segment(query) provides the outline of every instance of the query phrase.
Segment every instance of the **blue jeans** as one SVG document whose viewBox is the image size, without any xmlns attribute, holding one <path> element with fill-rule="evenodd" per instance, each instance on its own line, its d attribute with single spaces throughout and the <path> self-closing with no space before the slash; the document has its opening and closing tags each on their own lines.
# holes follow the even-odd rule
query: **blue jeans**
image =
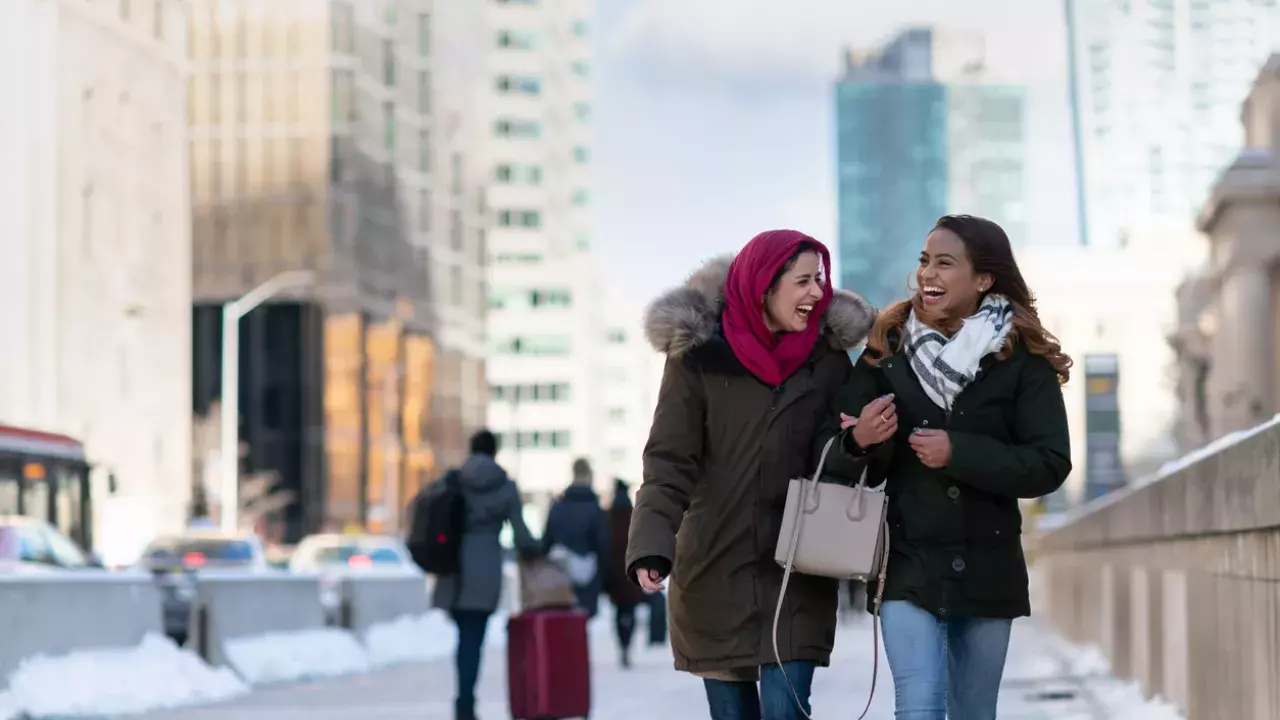
<svg viewBox="0 0 1280 720">
<path fill-rule="evenodd" d="M 717 680 L 704 680 L 711 720 L 800 720 L 805 716 L 798 711 L 795 699 L 779 667 L 775 663 L 761 667 L 759 689 L 754 682 L 729 682 Z M 796 694 L 803 704 L 805 713 L 811 712 L 809 699 L 815 665 L 812 661 L 791 661 L 783 664 Z"/>
<path fill-rule="evenodd" d="M 476 685 L 478 681 L 485 639 L 490 613 L 485 611 L 467 610 L 454 610 L 452 617 L 458 629 L 458 642 L 455 656 L 457 679 L 457 695 L 455 703 L 455 713 L 458 718 L 474 718 Z"/>
<path fill-rule="evenodd" d="M 893 601 L 882 604 L 881 615 L 885 650 L 894 680 L 897 720 L 995 720 L 999 690 L 1008 648 L 1012 621 L 1005 619 L 957 618 L 940 620 L 930 613 L 906 601 Z"/>
</svg>

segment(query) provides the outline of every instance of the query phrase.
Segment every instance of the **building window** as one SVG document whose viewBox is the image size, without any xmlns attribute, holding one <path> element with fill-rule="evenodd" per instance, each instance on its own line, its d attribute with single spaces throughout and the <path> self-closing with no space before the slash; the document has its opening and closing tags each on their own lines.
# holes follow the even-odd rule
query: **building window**
<svg viewBox="0 0 1280 720">
<path fill-rule="evenodd" d="M 512 182 L 513 174 L 513 167 L 508 164 L 503 164 L 495 167 L 494 172 L 495 181 L 499 183 L 504 184 Z"/>
<path fill-rule="evenodd" d="M 452 248 L 459 251 L 463 250 L 463 225 L 461 211 L 455 208 L 450 210 L 450 236 Z"/>
<path fill-rule="evenodd" d="M 607 333 L 607 342 L 610 344 L 624 344 L 626 341 L 626 334 L 625 330 L 614 328 Z"/>
<path fill-rule="evenodd" d="M 537 121 L 525 120 L 499 119 L 494 122 L 494 131 L 496 136 L 524 139 L 534 139 L 540 137 L 541 131 L 540 125 Z"/>
<path fill-rule="evenodd" d="M 540 94 L 540 81 L 537 77 L 523 76 L 501 75 L 495 81 L 497 89 L 503 93 L 513 93 L 526 94 L 536 96 Z"/>
<path fill-rule="evenodd" d="M 572 346 L 572 339 L 570 335 L 529 335 L 509 338 L 496 342 L 494 348 L 498 354 L 521 355 L 547 357 L 560 357 L 570 355 Z"/>
<path fill-rule="evenodd" d="M 535 265 L 543 262 L 543 256 L 539 253 L 500 253 L 495 258 L 496 264 L 509 265 Z"/>
<path fill-rule="evenodd" d="M 573 157 L 575 162 L 584 164 L 589 162 L 590 156 L 589 151 L 586 147 L 580 146 L 576 146 L 573 150 Z"/>
<path fill-rule="evenodd" d="M 396 134 L 396 128 L 395 109 L 394 104 L 390 102 L 383 103 L 384 129 L 384 147 L 389 152 L 393 152 L 395 148 Z"/>
<path fill-rule="evenodd" d="M 584 20 L 577 20 L 572 25 L 572 30 L 574 35 L 580 37 L 585 37 L 588 33 L 589 28 L 588 23 Z"/>
<path fill-rule="evenodd" d="M 577 75 L 584 78 L 589 76 L 589 64 L 585 61 L 574 61 L 571 65 L 571 70 Z"/>
<path fill-rule="evenodd" d="M 549 307 L 562 308 L 567 308 L 572 306 L 572 294 L 570 290 L 566 289 L 550 289 L 548 290 L 532 290 L 529 294 L 529 306 L 536 308 L 545 308 Z"/>
<path fill-rule="evenodd" d="M 540 212 L 533 210 L 500 210 L 497 216 L 499 226 L 506 227 L 517 227 L 536 228 L 540 227 Z"/>
<path fill-rule="evenodd" d="M 540 212 L 536 211 L 522 211 L 520 215 L 520 225 L 527 228 L 536 228 L 540 227 Z"/>
<path fill-rule="evenodd" d="M 536 43 L 536 36 L 532 31 L 516 30 L 504 30 L 497 33 L 496 43 L 498 47 L 506 49 L 527 50 L 535 49 Z"/>
<path fill-rule="evenodd" d="M 164 30 L 165 21 L 164 8 L 164 0 L 153 0 L 153 34 L 156 40 L 163 40 L 165 35 Z"/>
<path fill-rule="evenodd" d="M 531 185 L 540 185 L 542 180 L 542 170 L 540 166 L 534 165 L 525 166 L 526 182 Z"/>
<path fill-rule="evenodd" d="M 429 232 L 431 224 L 431 208 L 429 191 L 421 188 L 418 192 L 418 224 L 420 232 Z"/>
<path fill-rule="evenodd" d="M 574 112 L 578 120 L 582 121 L 586 121 L 590 119 L 591 109 L 589 104 L 584 102 L 574 103 Z"/>
<path fill-rule="evenodd" d="M 504 433 L 502 441 L 502 447 L 513 447 L 517 449 L 543 449 L 547 448 L 556 449 L 570 447 L 570 430 L 536 430 L 534 431 L 521 431 L 513 433 Z"/>
<path fill-rule="evenodd" d="M 484 228 L 476 228 L 476 234 L 475 245 L 476 263 L 482 267 L 486 265 L 487 255 L 487 237 Z"/>
<path fill-rule="evenodd" d="M 626 460 L 627 456 L 626 450 L 621 448 L 612 448 L 610 451 L 610 458 L 612 461 L 621 463 Z"/>
<path fill-rule="evenodd" d="M 389 87 L 395 87 L 396 70 L 395 67 L 394 42 L 392 40 L 383 40 L 383 74 L 384 84 Z"/>
<path fill-rule="evenodd" d="M 451 277 L 450 282 L 451 304 L 456 307 L 463 306 L 464 284 L 461 266 L 455 265 L 451 265 L 450 272 Z"/>
<path fill-rule="evenodd" d="M 130 20 L 131 14 L 131 4 L 130 0 L 120 0 L 119 7 L 119 12 L 122 19 L 126 21 Z"/>
<path fill-rule="evenodd" d="M 451 191 L 456 196 L 461 194 L 462 190 L 462 159 L 460 154 L 455 152 L 451 157 Z"/>
<path fill-rule="evenodd" d="M 431 51 L 431 41 L 430 32 L 431 28 L 430 21 L 430 17 L 427 13 L 418 14 L 418 37 L 419 53 L 421 57 L 430 57 Z"/>
<path fill-rule="evenodd" d="M 626 420 L 626 410 L 623 408 L 610 408 L 608 412 L 608 421 L 613 424 L 623 424 Z"/>
<path fill-rule="evenodd" d="M 589 202 L 589 198 L 588 191 L 584 189 L 578 189 L 573 193 L 572 200 L 573 205 L 581 207 L 586 206 Z"/>
<path fill-rule="evenodd" d="M 590 237 L 588 233 L 584 232 L 579 232 L 575 234 L 575 244 L 578 250 L 585 252 L 590 249 Z"/>
<path fill-rule="evenodd" d="M 566 383 L 542 383 L 538 384 L 502 385 L 490 385 L 490 396 L 493 401 L 504 402 L 567 402 L 571 399 L 570 384 Z"/>
<path fill-rule="evenodd" d="M 419 130 L 419 170 L 423 173 L 428 173 L 430 169 L 431 159 L 430 136 L 428 130 Z"/>
<path fill-rule="evenodd" d="M 425 114 L 429 113 L 432 105 L 431 100 L 431 89 L 430 76 L 428 71 L 418 71 L 417 91 L 418 95 L 418 111 Z"/>
</svg>

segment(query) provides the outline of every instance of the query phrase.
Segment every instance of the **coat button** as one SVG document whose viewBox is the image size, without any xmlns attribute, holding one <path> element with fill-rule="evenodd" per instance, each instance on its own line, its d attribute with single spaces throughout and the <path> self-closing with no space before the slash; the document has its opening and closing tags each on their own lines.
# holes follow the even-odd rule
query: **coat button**
<svg viewBox="0 0 1280 720">
<path fill-rule="evenodd" d="M 958 557 L 953 560 L 952 564 L 952 568 L 955 572 L 959 573 L 964 571 L 966 567 L 965 561 L 961 558 Z"/>
<path fill-rule="evenodd" d="M 955 486 L 948 487 L 947 493 L 948 497 L 954 500 L 958 499 L 960 496 L 960 492 L 959 488 Z"/>
<path fill-rule="evenodd" d="M 929 421 L 926 419 L 921 423 L 925 426 L 927 426 L 929 425 Z"/>
</svg>

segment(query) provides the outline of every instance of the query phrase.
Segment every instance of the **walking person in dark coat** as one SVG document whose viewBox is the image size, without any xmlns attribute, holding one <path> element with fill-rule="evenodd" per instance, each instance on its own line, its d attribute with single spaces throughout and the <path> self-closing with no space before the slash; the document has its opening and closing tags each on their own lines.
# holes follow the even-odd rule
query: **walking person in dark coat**
<svg viewBox="0 0 1280 720">
<path fill-rule="evenodd" d="M 609 512 L 609 522 L 610 532 L 609 571 L 605 578 L 605 588 L 615 608 L 615 627 L 619 645 L 620 663 L 625 669 L 631 666 L 630 649 L 635 628 L 637 606 L 647 601 L 644 591 L 627 578 L 625 559 L 633 509 L 626 483 L 620 479 L 615 479 L 614 494 Z"/>
<path fill-rule="evenodd" d="M 843 427 L 854 427 L 843 446 L 850 455 L 868 459 L 868 486 L 887 482 L 890 553 L 881 612 L 885 649 L 895 684 L 898 716 L 932 720 L 955 718 L 994 720 L 1013 618 L 1030 615 L 1028 574 L 1020 537 L 1022 519 L 1017 499 L 1043 497 L 1060 487 L 1071 469 L 1067 418 L 1060 384 L 1067 381 L 1072 362 L 1040 322 L 1032 294 L 1017 267 L 1007 234 L 993 221 L 968 216 L 945 216 L 925 240 L 917 273 L 918 293 L 881 313 L 868 339 L 867 349 L 834 402 L 836 409 L 818 439 L 823 442 Z"/>
<path fill-rule="evenodd" d="M 593 474 L 588 460 L 580 458 L 573 462 L 573 482 L 553 504 L 548 514 L 542 545 L 547 556 L 562 563 L 573 582 L 578 605 L 592 617 L 597 614 L 599 597 L 602 591 L 604 574 L 608 569 L 610 542 L 608 521 L 597 494 L 592 488 Z"/>
<path fill-rule="evenodd" d="M 498 539 L 504 524 L 511 523 L 517 550 L 537 554 L 541 549 L 524 522 L 521 497 L 517 487 L 495 460 L 498 447 L 497 438 L 490 431 L 480 431 L 473 436 L 470 443 L 471 455 L 459 470 L 459 481 L 465 503 L 467 520 L 460 553 L 460 574 L 435 578 L 433 606 L 449 611 L 458 629 L 456 657 L 458 688 L 455 709 L 456 720 L 475 720 L 475 687 L 478 679 L 488 622 L 498 606 L 502 588 L 504 552 Z"/>
<path fill-rule="evenodd" d="M 874 318 L 874 310 L 856 294 L 831 288 L 829 251 L 818 241 L 795 230 L 775 230 L 755 236 L 732 261 L 713 261 L 649 307 L 644 324 L 649 341 L 667 357 L 643 464 L 644 481 L 637 495 L 627 552 L 628 574 L 650 592 L 659 592 L 670 577 L 670 637 L 676 668 L 703 678 L 712 719 L 758 718 L 788 720 L 801 717 L 796 695 L 806 710 L 815 668 L 829 664 L 837 624 L 838 580 L 795 574 L 784 598 L 777 646 L 786 676 L 776 663 L 772 625 L 784 573 L 774 559 L 789 482 L 812 471 L 812 445 L 836 393 L 852 368 L 848 352 L 860 343 Z M 852 458 L 834 452 L 827 471 L 845 477 L 856 472 Z"/>
</svg>

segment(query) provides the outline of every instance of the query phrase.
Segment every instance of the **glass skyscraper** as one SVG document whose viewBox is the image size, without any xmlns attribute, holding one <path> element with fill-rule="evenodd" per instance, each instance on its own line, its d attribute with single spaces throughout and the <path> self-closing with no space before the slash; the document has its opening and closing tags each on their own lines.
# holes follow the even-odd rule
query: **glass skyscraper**
<svg viewBox="0 0 1280 720">
<path fill-rule="evenodd" d="M 979 82 L 983 71 L 981 38 L 942 35 L 927 27 L 907 30 L 877 52 L 848 54 L 845 74 L 836 85 L 836 104 L 840 285 L 859 292 L 879 308 L 906 297 L 923 239 L 939 217 L 952 211 L 985 216 L 1001 224 L 1016 244 L 1024 238 L 1025 183 L 1024 95 L 1021 88 Z"/>
</svg>

